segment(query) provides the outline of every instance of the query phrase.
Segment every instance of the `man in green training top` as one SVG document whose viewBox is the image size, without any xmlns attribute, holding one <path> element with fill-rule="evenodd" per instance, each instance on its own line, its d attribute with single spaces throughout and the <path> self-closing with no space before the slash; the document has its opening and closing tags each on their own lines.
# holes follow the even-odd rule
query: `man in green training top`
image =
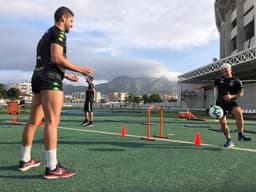
<svg viewBox="0 0 256 192">
<path fill-rule="evenodd" d="M 22 171 L 26 171 L 32 168 L 40 165 L 40 161 L 31 158 L 31 149 L 37 126 L 43 117 L 45 122 L 44 137 L 44 141 L 46 160 L 47 164 L 45 169 L 44 178 L 49 179 L 54 179 L 70 177 L 75 175 L 75 171 L 66 168 L 60 165 L 60 164 L 57 160 L 57 141 L 58 131 L 57 131 L 60 120 L 60 116 L 62 108 L 64 95 L 63 92 L 63 85 L 62 80 L 65 78 L 71 81 L 77 81 L 78 77 L 77 76 L 65 73 L 65 69 L 77 72 L 83 75 L 90 75 L 94 73 L 93 69 L 89 67 L 81 67 L 69 61 L 66 57 L 66 37 L 65 33 L 68 33 L 73 26 L 74 13 L 69 8 L 65 7 L 59 7 L 54 14 L 55 25 L 48 29 L 48 30 L 41 38 L 37 46 L 37 59 L 35 68 L 32 77 L 32 87 L 33 95 L 29 120 L 24 129 L 23 134 L 21 152 L 22 150 L 21 158 L 18 170 Z"/>
</svg>

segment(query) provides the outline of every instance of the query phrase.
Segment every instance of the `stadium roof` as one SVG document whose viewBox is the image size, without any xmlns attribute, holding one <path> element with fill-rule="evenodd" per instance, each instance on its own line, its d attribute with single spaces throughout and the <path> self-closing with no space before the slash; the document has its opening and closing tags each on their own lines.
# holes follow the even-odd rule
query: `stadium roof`
<svg viewBox="0 0 256 192">
<path fill-rule="evenodd" d="M 240 52 L 234 55 L 224 58 L 220 60 L 194 70 L 178 76 L 178 82 L 181 83 L 207 83 L 214 80 L 216 77 L 220 75 L 220 67 L 221 67 L 223 63 L 228 63 L 232 65 L 233 75 L 237 77 L 242 80 L 256 80 L 256 47 L 254 47 Z"/>
</svg>

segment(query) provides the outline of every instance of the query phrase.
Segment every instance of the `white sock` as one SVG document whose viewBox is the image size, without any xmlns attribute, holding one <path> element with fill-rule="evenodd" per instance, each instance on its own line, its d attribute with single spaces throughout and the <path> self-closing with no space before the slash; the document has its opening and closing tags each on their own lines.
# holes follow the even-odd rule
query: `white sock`
<svg viewBox="0 0 256 192">
<path fill-rule="evenodd" d="M 57 162 L 57 149 L 55 149 L 46 151 L 45 152 L 47 164 L 47 166 L 50 170 L 54 170 L 56 168 Z"/>
<path fill-rule="evenodd" d="M 31 160 L 31 147 L 33 146 L 23 146 L 22 144 L 21 149 L 21 161 L 27 162 Z"/>
</svg>

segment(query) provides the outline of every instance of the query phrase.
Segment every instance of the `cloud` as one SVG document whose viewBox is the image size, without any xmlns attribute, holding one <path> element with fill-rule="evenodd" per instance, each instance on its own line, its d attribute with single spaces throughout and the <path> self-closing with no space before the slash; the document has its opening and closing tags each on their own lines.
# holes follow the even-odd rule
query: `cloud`
<svg viewBox="0 0 256 192">
<path fill-rule="evenodd" d="M 22 82 L 29 81 L 30 81 L 32 73 L 31 71 L 14 70 L 1 70 L 0 73 L 0 83 L 16 83 L 22 81 Z"/>
<path fill-rule="evenodd" d="M 88 84 L 86 82 L 86 77 L 80 76 L 79 75 L 79 79 L 78 82 L 71 82 L 65 79 L 64 80 L 64 84 L 71 84 L 77 86 L 87 86 Z M 105 83 L 109 82 L 106 80 L 94 80 L 94 84 L 96 85 L 104 83 Z"/>
<path fill-rule="evenodd" d="M 35 65 L 36 45 L 38 39 L 36 39 L 36 35 L 32 35 L 34 34 L 38 34 L 39 33 L 35 30 L 31 28 L 26 28 L 26 26 L 19 26 L 19 25 L 15 27 L 14 26 L 4 27 L 6 28 L 0 27 L 0 40 L 1 44 L 0 53 L 1 61 L 0 70 L 8 70 L 6 69 L 13 70 L 25 70 L 25 71 L 33 69 Z"/>
<path fill-rule="evenodd" d="M 131 77 L 140 77 L 144 76 L 151 77 L 157 77 L 164 76 L 171 80 L 177 80 L 177 76 L 181 73 L 173 72 L 168 72 L 168 70 L 165 65 L 162 64 L 156 61 L 151 60 L 141 59 L 129 57 L 113 57 L 109 58 L 107 57 L 105 58 L 98 59 L 100 58 L 98 58 L 94 60 L 92 59 L 93 66 L 96 70 L 95 77 L 100 77 L 97 79 L 104 79 L 109 80 L 113 79 L 113 77 L 124 75 Z"/>
<path fill-rule="evenodd" d="M 112 46 L 116 47 L 123 46 L 128 46 L 154 48 L 162 48 L 179 49 L 192 46 L 199 46 L 213 39 L 217 38 L 216 28 L 214 22 L 214 17 L 213 0 L 163 0 L 159 1 L 149 0 L 143 0 L 137 1 L 133 0 L 129 1 L 119 1 L 111 0 L 106 3 L 99 3 L 100 1 L 91 1 L 87 6 L 88 11 L 80 14 L 87 18 L 85 23 L 81 22 L 79 27 L 85 30 L 91 29 L 95 29 L 106 32 L 110 35 Z"/>
<path fill-rule="evenodd" d="M 176 79 L 180 73 L 175 70 L 175 60 L 165 64 L 157 59 L 149 59 L 149 57 L 135 56 L 128 50 L 153 49 L 160 49 L 169 50 L 165 52 L 203 46 L 217 38 L 218 34 L 214 22 L 214 11 L 213 6 L 214 0 L 143 0 L 137 1 L 97 0 L 53 1 L 38 0 L 32 1 L 27 0 L 11 1 L 6 1 L 0 0 L 1 5 L 0 10 L 0 39 L 1 43 L 0 54 L 1 59 L 0 74 L 7 74 L 19 71 L 16 77 L 21 76 L 24 80 L 24 75 L 31 74 L 35 64 L 36 44 L 41 36 L 53 22 L 53 14 L 56 8 L 63 5 L 71 8 L 75 14 L 75 20 L 74 29 L 68 35 L 68 58 L 75 63 L 84 66 L 93 66 L 96 70 L 95 77 L 99 80 L 110 80 L 119 75 L 126 75 L 134 77 L 143 76 L 165 76 L 171 79 Z M 0 78 L 0 82 L 9 79 L 8 75 L 4 75 L 6 79 Z"/>
</svg>

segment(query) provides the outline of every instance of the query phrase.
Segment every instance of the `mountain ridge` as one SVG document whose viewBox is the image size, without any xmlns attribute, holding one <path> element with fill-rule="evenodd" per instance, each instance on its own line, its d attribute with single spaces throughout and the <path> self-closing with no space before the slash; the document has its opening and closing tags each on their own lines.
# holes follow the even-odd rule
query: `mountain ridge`
<svg viewBox="0 0 256 192">
<path fill-rule="evenodd" d="M 131 94 L 138 95 L 157 93 L 162 95 L 163 94 L 176 94 L 176 86 L 177 82 L 173 81 L 169 81 L 167 78 L 163 77 L 156 78 L 150 77 L 140 77 L 134 78 L 126 76 L 120 76 L 115 78 L 111 81 L 107 83 L 103 83 L 101 84 L 95 85 L 96 90 L 102 93 L 103 94 L 107 95 L 114 92 L 127 92 Z M 64 90 L 65 94 L 69 95 L 75 92 L 82 92 L 86 91 L 87 87 L 87 85 L 83 86 L 76 86 L 68 84 L 64 84 Z"/>
</svg>

